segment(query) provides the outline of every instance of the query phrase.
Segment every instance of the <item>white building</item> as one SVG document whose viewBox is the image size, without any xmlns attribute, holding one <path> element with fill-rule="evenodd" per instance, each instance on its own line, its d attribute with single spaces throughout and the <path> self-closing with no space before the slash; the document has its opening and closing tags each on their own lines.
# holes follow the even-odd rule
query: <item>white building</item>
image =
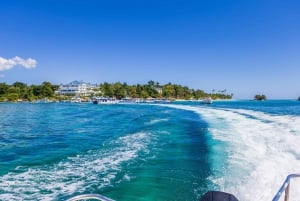
<svg viewBox="0 0 300 201">
<path fill-rule="evenodd" d="M 87 96 L 91 94 L 92 93 L 91 88 L 88 84 L 82 81 L 74 81 L 68 84 L 61 84 L 58 91 L 57 90 L 57 94 L 64 95 L 68 95 L 83 96 Z"/>
</svg>

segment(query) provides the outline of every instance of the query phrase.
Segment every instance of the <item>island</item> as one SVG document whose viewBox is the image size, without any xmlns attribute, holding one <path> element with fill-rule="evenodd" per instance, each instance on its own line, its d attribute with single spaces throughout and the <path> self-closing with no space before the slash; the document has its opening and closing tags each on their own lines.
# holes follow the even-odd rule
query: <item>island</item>
<svg viewBox="0 0 300 201">
<path fill-rule="evenodd" d="M 265 101 L 267 99 L 265 95 L 261 94 L 263 95 L 258 95 L 258 94 L 254 96 L 254 100 L 261 101 Z"/>
</svg>

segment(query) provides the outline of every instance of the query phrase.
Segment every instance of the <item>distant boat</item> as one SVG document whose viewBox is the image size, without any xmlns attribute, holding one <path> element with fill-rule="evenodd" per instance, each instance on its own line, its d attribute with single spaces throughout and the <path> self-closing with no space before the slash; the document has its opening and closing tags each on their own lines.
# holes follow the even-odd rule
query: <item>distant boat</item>
<svg viewBox="0 0 300 201">
<path fill-rule="evenodd" d="M 141 99 L 137 98 L 131 98 L 127 97 L 122 99 L 121 99 L 119 103 L 128 104 L 140 103 L 141 101 Z"/>
<path fill-rule="evenodd" d="M 202 99 L 201 103 L 204 104 L 212 104 L 213 102 L 212 98 L 210 97 Z"/>
<path fill-rule="evenodd" d="M 94 97 L 92 102 L 94 103 L 92 104 L 115 104 L 119 102 L 118 100 L 114 98 L 98 97 Z"/>
<path fill-rule="evenodd" d="M 81 98 L 79 97 L 74 97 L 70 99 L 70 102 L 74 103 L 78 103 L 82 102 Z"/>
<path fill-rule="evenodd" d="M 135 99 L 130 98 L 126 97 L 126 98 L 121 99 L 120 103 L 130 104 L 135 103 L 136 103 Z"/>
</svg>

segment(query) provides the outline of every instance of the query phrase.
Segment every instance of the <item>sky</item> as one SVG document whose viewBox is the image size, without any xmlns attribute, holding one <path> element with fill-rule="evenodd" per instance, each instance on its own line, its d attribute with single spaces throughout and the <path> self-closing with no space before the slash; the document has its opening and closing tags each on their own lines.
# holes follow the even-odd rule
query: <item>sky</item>
<svg viewBox="0 0 300 201">
<path fill-rule="evenodd" d="M 68 83 L 74 80 L 81 80 L 92 83 L 113 82 L 125 82 L 129 84 L 146 83 L 150 80 L 157 81 L 162 84 L 170 82 L 209 92 L 226 89 L 229 93 L 233 93 L 235 99 L 252 99 L 255 94 L 264 94 L 270 99 L 297 99 L 300 95 L 300 0 L 198 0 L 194 1 L 186 0 L 101 0 L 10 0 L 1 2 L 0 11 L 0 82 L 11 83 L 19 81 L 29 84 L 39 84 L 46 80 L 55 84 Z"/>
</svg>

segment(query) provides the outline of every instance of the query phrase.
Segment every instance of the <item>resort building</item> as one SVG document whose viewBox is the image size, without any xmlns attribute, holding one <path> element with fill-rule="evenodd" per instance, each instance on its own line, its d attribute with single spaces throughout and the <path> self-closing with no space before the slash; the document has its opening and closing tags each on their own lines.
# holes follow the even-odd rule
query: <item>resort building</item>
<svg viewBox="0 0 300 201">
<path fill-rule="evenodd" d="M 61 84 L 58 91 L 55 93 L 62 95 L 66 95 L 83 96 L 88 96 L 94 93 L 93 89 L 97 87 L 97 85 L 94 85 L 88 84 L 82 81 L 73 81 L 73 82 L 66 84 Z"/>
</svg>

